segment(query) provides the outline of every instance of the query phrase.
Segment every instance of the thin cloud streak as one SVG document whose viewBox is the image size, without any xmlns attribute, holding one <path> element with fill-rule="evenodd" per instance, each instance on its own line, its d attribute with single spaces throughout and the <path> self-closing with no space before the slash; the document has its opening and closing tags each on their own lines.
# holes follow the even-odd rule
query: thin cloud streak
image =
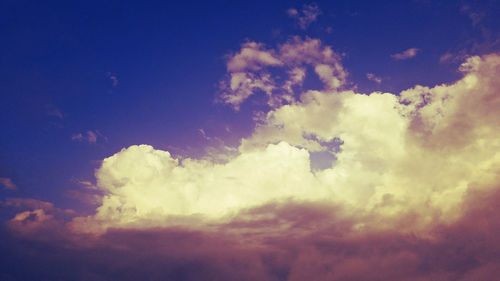
<svg viewBox="0 0 500 281">
<path fill-rule="evenodd" d="M 4 189 L 9 190 L 13 190 L 13 191 L 18 189 L 17 185 L 9 178 L 1 177 L 0 180 L 0 185 L 2 185 Z"/>
<path fill-rule="evenodd" d="M 107 137 L 103 136 L 98 130 L 89 130 L 84 133 L 80 133 L 74 134 L 71 136 L 71 140 L 81 142 L 85 142 L 91 144 L 96 144 L 98 140 L 99 139 L 103 139 L 101 140 L 107 141 Z"/>
<path fill-rule="evenodd" d="M 420 50 L 417 48 L 410 48 L 400 53 L 392 54 L 391 57 L 392 58 L 396 60 L 406 60 L 412 58 L 416 56 Z"/>
</svg>

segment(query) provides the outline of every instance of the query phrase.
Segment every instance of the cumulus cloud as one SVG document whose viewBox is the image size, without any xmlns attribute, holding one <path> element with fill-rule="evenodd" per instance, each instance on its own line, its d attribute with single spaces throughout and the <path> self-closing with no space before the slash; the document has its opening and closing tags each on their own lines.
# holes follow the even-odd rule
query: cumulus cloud
<svg viewBox="0 0 500 281">
<path fill-rule="evenodd" d="M 297 101 L 271 109 L 260 121 L 251 136 L 242 139 L 239 149 L 220 163 L 209 158 L 197 159 L 177 159 L 168 152 L 145 145 L 131 146 L 104 160 L 101 167 L 96 171 L 97 186 L 104 194 L 95 215 L 75 219 L 71 225 L 77 229 L 100 232 L 109 227 L 134 228 L 145 226 L 164 226 L 180 220 L 172 218 L 186 217 L 212 221 L 224 221 L 243 210 L 274 202 L 294 201 L 323 202 L 349 207 L 352 213 L 370 214 L 373 220 L 357 222 L 356 228 L 388 230 L 426 234 L 434 224 L 452 223 L 461 217 L 465 194 L 471 190 L 496 188 L 500 156 L 497 112 L 500 106 L 497 93 L 500 86 L 496 78 L 500 64 L 500 55 L 493 54 L 481 57 L 471 57 L 459 68 L 465 76 L 455 83 L 430 87 L 416 86 L 397 95 L 386 93 L 361 94 L 350 91 L 324 90 L 303 92 Z M 336 159 L 330 166 L 320 170 L 311 169 L 311 154 L 317 152 L 330 153 Z M 294 44 L 292 49 L 280 48 L 280 59 L 304 61 Z M 412 223 L 401 225 L 397 222 L 413 213 Z"/>
<path fill-rule="evenodd" d="M 249 98 L 257 88 L 265 92 L 268 83 L 270 110 L 262 115 L 250 136 L 241 139 L 240 145 L 229 154 L 224 150 L 212 152 L 225 156 L 224 162 L 211 158 L 176 158 L 169 152 L 146 145 L 132 145 L 105 159 L 96 171 L 96 188 L 101 192 L 95 213 L 84 216 L 55 211 L 53 205 L 20 201 L 5 204 L 31 206 L 8 221 L 9 233 L 17 239 L 40 242 L 53 249 L 46 262 L 75 256 L 71 272 L 84 272 L 88 280 L 134 280 L 148 276 L 150 280 L 198 280 L 209 276 L 219 280 L 461 280 L 484 280 L 497 275 L 500 267 L 499 218 L 495 208 L 500 196 L 500 103 L 499 88 L 500 54 L 469 57 L 460 67 L 463 77 L 456 82 L 429 87 L 417 85 L 398 94 L 376 92 L 367 95 L 343 88 L 347 76 L 336 53 L 318 40 L 296 37 L 272 50 L 256 43 L 246 43 L 241 47 L 251 49 L 228 57 L 228 78 L 222 101 L 237 107 Z M 310 90 L 300 88 L 308 71 L 315 73 L 324 85 L 324 89 Z M 314 170 L 313 153 L 326 153 L 334 157 L 330 166 Z M 276 69 L 287 75 L 281 80 L 274 76 Z M 212 140 L 203 130 L 200 135 Z M 44 266 L 35 269 L 43 273 Z"/>
<path fill-rule="evenodd" d="M 2 177 L 0 179 L 0 185 L 2 185 L 4 189 L 11 190 L 16 190 L 18 189 L 16 184 L 14 184 L 12 180 L 10 178 L 6 178 Z"/>
<path fill-rule="evenodd" d="M 309 67 L 317 75 L 327 89 L 340 89 L 346 82 L 347 73 L 342 66 L 340 56 L 333 51 L 330 46 L 324 46 L 321 41 L 317 39 L 294 37 L 274 49 L 266 49 L 262 43 L 250 42 L 243 44 L 240 52 L 228 57 L 227 69 L 228 73 L 226 78 L 220 82 L 220 98 L 223 102 L 232 106 L 237 110 L 243 102 L 256 93 L 263 92 L 267 97 L 267 104 L 272 107 L 277 107 L 285 103 L 293 103 L 296 99 L 294 87 L 301 87 Z M 275 75 L 278 71 L 282 75 Z M 275 77 L 286 77 L 280 79 Z"/>
<path fill-rule="evenodd" d="M 420 50 L 417 48 L 410 48 L 400 53 L 392 54 L 391 57 L 396 60 L 406 60 L 415 57 Z"/>
<path fill-rule="evenodd" d="M 298 25 L 301 29 L 306 30 L 311 23 L 317 20 L 317 17 L 322 13 L 317 5 L 313 3 L 314 4 L 304 4 L 302 8 L 300 11 L 294 8 L 289 8 L 286 12 L 289 17 L 294 18 L 297 22 Z"/>
</svg>

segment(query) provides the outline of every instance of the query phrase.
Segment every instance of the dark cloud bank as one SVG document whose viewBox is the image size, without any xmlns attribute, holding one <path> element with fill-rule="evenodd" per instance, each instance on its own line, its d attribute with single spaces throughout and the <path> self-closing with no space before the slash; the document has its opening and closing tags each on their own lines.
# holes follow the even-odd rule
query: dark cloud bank
<svg viewBox="0 0 500 281">
<path fill-rule="evenodd" d="M 22 221 L 9 221 L 2 229 L 0 247 L 2 254 L 0 281 L 19 280 L 250 280 L 468 280 L 496 280 L 500 273 L 500 216 L 497 210 L 500 192 L 497 188 L 486 191 L 471 191 L 467 194 L 464 213 L 460 220 L 450 225 L 432 225 L 426 235 L 368 228 L 364 231 L 356 231 L 352 215 L 344 217 L 342 208 L 316 203 L 276 203 L 245 211 L 229 222 L 190 229 L 175 227 L 134 230 L 121 229 L 109 230 L 103 235 L 76 234 L 68 230 L 66 222 L 55 215 L 45 219 L 43 224 L 36 224 L 39 219 L 36 213 Z M 400 225 L 411 224 L 412 213 L 401 218 Z M 360 215 L 354 221 L 366 221 L 369 226 L 371 217 Z"/>
</svg>

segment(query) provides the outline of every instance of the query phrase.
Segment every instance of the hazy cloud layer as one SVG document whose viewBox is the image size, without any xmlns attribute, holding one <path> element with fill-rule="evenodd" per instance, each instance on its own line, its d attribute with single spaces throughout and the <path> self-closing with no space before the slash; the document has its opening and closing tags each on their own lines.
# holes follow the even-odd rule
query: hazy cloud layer
<svg viewBox="0 0 500 281">
<path fill-rule="evenodd" d="M 356 231 L 357 220 L 373 220 L 370 216 L 359 215 L 355 219 L 345 214 L 341 207 L 317 203 L 302 203 L 270 204 L 242 212 L 227 223 L 195 229 L 177 227 L 140 229 L 113 229 L 100 236 L 69 234 L 61 220 L 36 214 L 23 226 L 14 222 L 9 223 L 7 233 L 2 233 L 0 248 L 3 252 L 0 274 L 2 280 L 150 280 L 291 280 L 426 280 L 466 281 L 489 280 L 500 273 L 500 243 L 497 238 L 500 234 L 500 219 L 497 212 L 492 212 L 500 198 L 498 190 L 468 192 L 465 197 L 467 204 L 461 219 L 451 225 L 436 225 L 432 238 L 384 231 Z M 28 233 L 19 231 L 35 224 L 39 226 Z M 412 215 L 408 214 L 406 221 L 411 221 Z M 30 254 L 24 253 L 28 245 Z M 43 220 L 44 224 L 36 223 Z"/>
<path fill-rule="evenodd" d="M 155 149 L 147 145 L 131 146 L 104 160 L 101 167 L 96 171 L 97 187 L 103 192 L 102 205 L 98 207 L 94 216 L 77 218 L 71 223 L 76 230 L 102 231 L 109 227 L 134 228 L 169 225 L 169 217 L 189 217 L 203 220 L 224 221 L 242 210 L 273 202 L 292 200 L 312 202 L 319 201 L 348 206 L 352 213 L 368 213 L 385 223 L 359 222 L 359 229 L 370 228 L 427 234 L 435 223 L 452 223 L 462 216 L 464 194 L 470 191 L 496 188 L 500 155 L 500 135 L 497 114 L 500 107 L 497 91 L 500 87 L 496 77 L 500 64 L 500 56 L 493 54 L 482 57 L 470 57 L 460 68 L 465 77 L 454 83 L 432 87 L 416 86 L 397 95 L 386 93 L 361 94 L 350 91 L 325 90 L 303 92 L 299 99 L 269 111 L 258 124 L 250 137 L 242 139 L 237 152 L 233 150 L 225 162 L 215 162 L 209 158 L 176 160 L 169 152 Z M 311 153 L 320 153 L 333 156 L 336 160 L 323 170 L 312 170 Z M 410 213 L 415 214 L 412 223 L 404 226 L 390 223 Z M 293 43 L 294 60 L 303 61 L 308 59 L 309 51 L 298 55 Z M 280 59 L 286 58 L 286 46 L 280 49 Z"/>
</svg>

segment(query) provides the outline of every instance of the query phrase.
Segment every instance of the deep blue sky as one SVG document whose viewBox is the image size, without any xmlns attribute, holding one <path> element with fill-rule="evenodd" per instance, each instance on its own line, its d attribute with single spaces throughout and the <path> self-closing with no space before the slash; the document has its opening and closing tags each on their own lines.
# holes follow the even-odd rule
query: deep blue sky
<svg viewBox="0 0 500 281">
<path fill-rule="evenodd" d="M 201 129 L 234 145 L 241 136 L 248 135 L 253 127 L 252 104 L 246 104 L 239 113 L 224 105 L 214 103 L 218 82 L 225 74 L 225 54 L 237 51 L 245 39 L 262 42 L 272 47 L 295 35 L 318 38 L 338 52 L 344 54 L 343 63 L 350 75 L 349 79 L 359 92 L 386 91 L 397 93 L 416 84 L 432 85 L 454 81 L 459 75 L 457 68 L 463 56 L 499 51 L 500 2 L 493 1 L 315 1 L 323 14 L 304 31 L 298 28 L 285 12 L 289 8 L 301 8 L 305 2 L 299 1 L 56 1 L 21 1 L 8 0 L 0 2 L 0 116 L 2 137 L 0 141 L 0 177 L 9 178 L 18 186 L 18 191 L 0 190 L 0 199 L 8 197 L 29 197 L 52 202 L 63 208 L 82 209 L 78 201 L 67 196 L 67 191 L 79 188 L 75 180 L 93 180 L 93 172 L 101 160 L 130 145 L 144 143 L 179 154 L 199 156 L 206 142 L 197 130 Z M 389 56 L 413 47 L 421 49 L 416 58 L 397 62 Z M 72 140 L 72 136 L 89 131 L 100 133 L 95 144 Z M 384 80 L 380 85 L 365 78 L 369 71 Z M 442 63 L 438 60 L 447 52 L 457 59 Z M 473 12 L 480 17 L 475 24 L 470 16 Z M 111 76 L 116 77 L 118 84 L 114 86 Z"/>
</svg>

